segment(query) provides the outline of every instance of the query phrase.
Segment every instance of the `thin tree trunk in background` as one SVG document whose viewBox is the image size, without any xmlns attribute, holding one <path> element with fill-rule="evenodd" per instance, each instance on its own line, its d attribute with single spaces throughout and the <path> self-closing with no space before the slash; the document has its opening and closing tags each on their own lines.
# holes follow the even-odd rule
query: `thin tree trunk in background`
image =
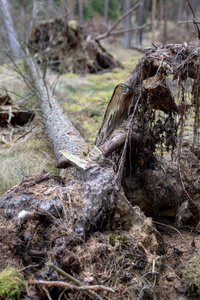
<svg viewBox="0 0 200 300">
<path fill-rule="evenodd" d="M 13 21 L 10 14 L 7 0 L 0 0 L 0 9 L 6 32 L 6 33 L 11 51 L 13 60 L 16 60 L 20 58 L 21 54 L 21 47 L 18 41 L 16 33 L 14 28 Z"/>
<path fill-rule="evenodd" d="M 65 15 L 67 12 L 68 3 L 67 0 L 61 0 L 61 15 Z"/>
<path fill-rule="evenodd" d="M 160 22 L 161 10 L 161 0 L 159 0 L 158 3 L 157 18 L 157 23 L 156 27 L 159 31 L 160 26 Z"/>
<path fill-rule="evenodd" d="M 189 0 L 190 4 L 191 5 L 194 12 L 197 13 L 198 5 L 198 1 L 200 0 Z M 191 10 L 189 6 L 187 4 L 188 11 L 188 15 L 191 15 Z"/>
<path fill-rule="evenodd" d="M 68 18 L 69 22 L 70 20 L 74 20 L 75 8 L 75 0 L 68 0 Z"/>
<path fill-rule="evenodd" d="M 159 7 L 160 5 L 159 12 L 159 17 L 160 21 L 159 28 L 159 34 L 162 38 L 163 36 L 163 32 L 164 28 L 163 30 L 164 18 L 164 11 L 163 0 L 159 0 Z"/>
<path fill-rule="evenodd" d="M 168 16 L 169 0 L 166 0 L 164 10 L 164 23 L 163 38 L 163 43 L 166 44 L 167 40 L 167 26 Z"/>
<path fill-rule="evenodd" d="M 179 0 L 178 4 L 177 5 L 177 21 L 180 21 L 182 15 L 183 9 L 183 0 Z"/>
<path fill-rule="evenodd" d="M 125 49 L 129 49 L 131 45 L 131 32 L 126 32 L 124 36 L 124 47 Z M 125 22 L 125 29 L 128 29 L 132 27 L 131 20 L 131 15 L 130 13 L 127 17 L 126 15 Z M 124 13 L 128 11 L 131 7 L 131 1 L 129 0 L 124 0 Z"/>
<path fill-rule="evenodd" d="M 31 19 L 29 25 L 29 30 L 28 37 L 30 37 L 32 32 L 33 28 L 34 21 L 37 14 L 37 7 L 36 0 L 33 0 L 32 5 L 32 14 Z"/>
<path fill-rule="evenodd" d="M 153 0 L 152 5 L 152 43 L 156 42 L 155 41 L 155 22 L 156 8 L 156 0 Z"/>
<path fill-rule="evenodd" d="M 78 6 L 79 20 L 79 24 L 82 25 L 83 25 L 83 0 L 78 0 Z"/>
<path fill-rule="evenodd" d="M 144 20 L 144 3 L 142 3 L 138 9 L 138 25 L 139 27 L 143 24 Z M 144 28 L 139 29 L 137 32 L 136 41 L 136 45 L 142 45 L 143 29 Z"/>
<path fill-rule="evenodd" d="M 150 0 L 146 0 L 145 2 L 144 0 L 144 21 L 146 21 L 146 19 L 150 16 L 148 15 L 149 11 L 149 4 Z"/>
<path fill-rule="evenodd" d="M 195 9 L 193 10 L 197 12 L 198 8 L 199 0 L 193 0 L 194 4 L 193 8 Z"/>
<path fill-rule="evenodd" d="M 104 19 L 107 24 L 108 18 L 108 12 L 109 4 L 109 0 L 104 0 Z"/>
<path fill-rule="evenodd" d="M 49 19 L 53 18 L 53 12 L 54 0 L 48 0 L 48 17 Z"/>
</svg>

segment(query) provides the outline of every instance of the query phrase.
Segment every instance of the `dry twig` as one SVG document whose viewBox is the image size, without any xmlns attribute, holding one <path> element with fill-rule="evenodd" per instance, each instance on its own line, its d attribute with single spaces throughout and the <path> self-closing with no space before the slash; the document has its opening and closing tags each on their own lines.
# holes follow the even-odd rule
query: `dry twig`
<svg viewBox="0 0 200 300">
<path fill-rule="evenodd" d="M 37 280 L 33 280 L 28 282 L 31 284 L 35 284 L 51 286 L 59 286 L 72 290 L 77 290 L 88 291 L 90 288 L 90 290 L 94 290 L 98 291 L 99 290 L 103 290 L 111 292 L 115 292 L 114 290 L 108 287 L 106 287 L 102 285 L 94 285 L 78 286 L 74 285 L 61 281 L 49 281 Z"/>
<path fill-rule="evenodd" d="M 108 37 L 111 33 L 123 19 L 139 7 L 142 3 L 143 2 L 140 2 L 138 3 L 124 14 L 112 25 L 114 26 L 110 26 L 112 27 L 105 33 L 96 37 L 96 40 L 104 39 L 104 38 Z"/>
<path fill-rule="evenodd" d="M 155 221 L 153 221 L 153 223 L 166 227 L 167 227 L 174 230 L 175 231 L 179 234 L 185 243 L 187 243 L 185 239 L 178 229 L 175 228 L 175 227 L 162 223 Z"/>
<path fill-rule="evenodd" d="M 90 286 L 87 286 L 87 288 L 85 288 L 84 284 L 80 281 L 64 271 L 60 268 L 56 266 L 56 265 L 52 263 L 48 263 L 47 266 L 48 266 L 56 271 L 60 274 L 76 284 L 77 285 L 76 288 L 76 290 L 78 286 L 80 291 L 82 289 L 79 287 L 84 287 L 83 290 L 88 294 L 93 297 L 97 297 L 95 298 L 102 300 L 102 298 L 91 289 L 90 290 Z M 108 287 L 109 291 L 115 292 L 113 291 L 115 290 L 113 290 L 109 288 Z"/>
</svg>

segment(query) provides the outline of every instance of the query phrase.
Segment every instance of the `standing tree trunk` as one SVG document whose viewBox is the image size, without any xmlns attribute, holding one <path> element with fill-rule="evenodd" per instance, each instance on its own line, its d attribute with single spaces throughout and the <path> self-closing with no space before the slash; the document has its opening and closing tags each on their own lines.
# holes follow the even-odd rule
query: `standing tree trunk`
<svg viewBox="0 0 200 300">
<path fill-rule="evenodd" d="M 53 18 L 53 12 L 54 0 L 48 0 L 48 18 L 51 19 Z"/>
<path fill-rule="evenodd" d="M 125 32 L 124 39 L 124 47 L 125 49 L 129 49 L 131 45 L 131 32 Z M 131 18 L 131 14 L 129 14 L 125 19 L 125 29 L 128 29 L 132 27 Z M 131 7 L 131 0 L 124 0 L 124 13 L 128 11 Z"/>
<path fill-rule="evenodd" d="M 78 7 L 79 21 L 79 25 L 83 25 L 83 18 L 84 20 L 83 13 L 83 0 L 78 0 Z"/>
<path fill-rule="evenodd" d="M 104 19 L 107 24 L 108 21 L 108 12 L 109 4 L 109 0 L 104 0 Z"/>
<path fill-rule="evenodd" d="M 137 18 L 138 22 L 138 27 L 142 26 L 144 21 L 144 4 L 142 1 L 142 3 L 138 9 L 138 14 Z M 141 29 L 138 29 L 136 39 L 136 44 L 140 46 L 142 45 L 143 32 L 143 28 L 139 28 Z"/>
<path fill-rule="evenodd" d="M 164 22 L 163 37 L 163 43 L 166 44 L 167 40 L 167 26 L 168 16 L 169 0 L 166 0 L 164 10 Z"/>
<path fill-rule="evenodd" d="M 179 0 L 177 6 L 177 21 L 180 21 L 182 15 L 183 9 L 183 0 Z"/>
<path fill-rule="evenodd" d="M 0 8 L 2 17 L 6 31 L 7 36 L 9 44 L 12 54 L 12 59 L 15 60 L 19 59 L 21 55 L 21 47 L 16 34 L 14 27 L 13 21 L 10 14 L 7 0 L 0 0 Z"/>
<path fill-rule="evenodd" d="M 75 0 L 68 0 L 68 18 L 69 22 L 70 20 L 74 20 L 75 8 Z"/>
<path fill-rule="evenodd" d="M 155 22 L 156 8 L 156 0 L 153 0 L 152 5 L 152 43 L 156 42 L 155 41 Z"/>
<path fill-rule="evenodd" d="M 159 34 L 162 38 L 163 37 L 164 19 L 164 11 L 163 0 L 159 0 L 159 21 L 160 19 L 159 24 Z"/>
</svg>

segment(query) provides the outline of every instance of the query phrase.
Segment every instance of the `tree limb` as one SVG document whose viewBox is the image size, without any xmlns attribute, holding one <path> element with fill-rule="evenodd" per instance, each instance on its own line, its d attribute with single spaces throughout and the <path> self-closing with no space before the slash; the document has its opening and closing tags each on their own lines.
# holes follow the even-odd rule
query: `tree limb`
<svg viewBox="0 0 200 300">
<path fill-rule="evenodd" d="M 50 286 L 60 286 L 69 289 L 74 290 L 72 289 L 85 291 L 92 290 L 97 290 L 95 291 L 102 290 L 109 291 L 114 293 L 115 291 L 112 289 L 108 287 L 106 287 L 102 285 L 94 285 L 78 286 L 74 285 L 61 281 L 50 281 L 36 280 L 32 280 L 28 282 L 31 284 L 47 285 Z"/>
<path fill-rule="evenodd" d="M 126 29 L 120 29 L 112 32 L 108 35 L 116 35 L 121 34 L 127 32 L 135 31 L 141 29 L 142 29 L 152 24 L 150 23 L 146 24 L 144 24 L 140 26 Z"/>
<path fill-rule="evenodd" d="M 107 32 L 103 34 L 96 37 L 95 39 L 98 40 L 103 39 L 107 37 L 111 34 L 111 30 L 112 32 L 122 20 L 128 15 L 138 8 L 142 3 L 143 2 L 139 2 L 119 18 Z"/>
<path fill-rule="evenodd" d="M 48 263 L 47 266 L 48 266 L 56 271 L 61 275 L 73 282 L 79 286 L 79 287 L 84 286 L 82 282 L 72 276 L 64 271 L 60 268 L 56 266 L 56 265 L 52 263 Z M 95 297 L 98 299 L 102 300 L 102 298 L 94 292 L 91 290 L 87 288 L 87 291 L 86 291 L 90 296 Z"/>
</svg>

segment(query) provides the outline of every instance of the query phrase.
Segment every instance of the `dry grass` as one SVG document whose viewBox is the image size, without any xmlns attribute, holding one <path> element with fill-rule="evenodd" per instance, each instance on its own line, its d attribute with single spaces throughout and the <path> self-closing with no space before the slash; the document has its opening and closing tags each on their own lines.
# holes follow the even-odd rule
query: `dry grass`
<svg viewBox="0 0 200 300">
<path fill-rule="evenodd" d="M 0 195 L 1 195 L 14 186 L 20 183 L 23 177 L 29 175 L 33 174 L 38 173 L 45 169 L 49 170 L 54 173 L 57 172 L 54 168 L 55 162 L 50 146 L 43 131 L 38 132 L 38 128 L 37 131 L 32 133 L 24 138 L 15 143 L 13 142 L 8 144 L 1 147 L 0 152 Z"/>
</svg>

